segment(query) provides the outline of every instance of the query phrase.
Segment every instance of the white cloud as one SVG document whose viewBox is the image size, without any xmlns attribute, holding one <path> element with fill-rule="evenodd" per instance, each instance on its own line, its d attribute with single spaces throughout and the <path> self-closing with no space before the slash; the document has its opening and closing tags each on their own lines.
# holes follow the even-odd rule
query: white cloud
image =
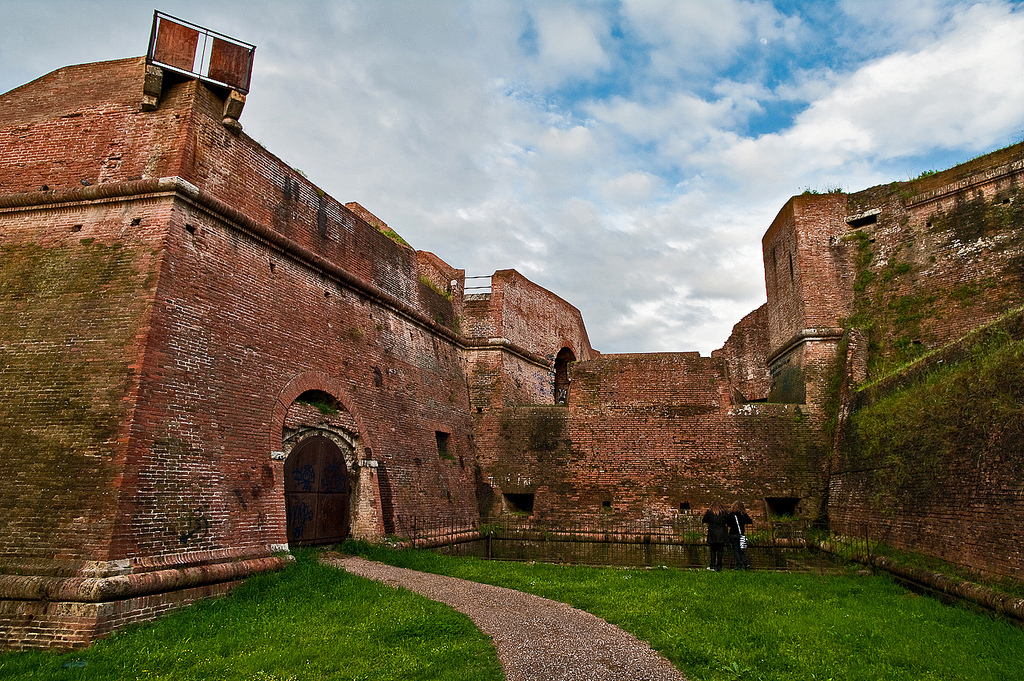
<svg viewBox="0 0 1024 681">
<path fill-rule="evenodd" d="M 634 205 L 652 199 L 660 184 L 660 179 L 650 173 L 631 171 L 611 178 L 601 183 L 599 189 L 601 195 L 618 204 Z"/>
<path fill-rule="evenodd" d="M 673 78 L 681 72 L 702 74 L 710 72 L 732 59 L 742 47 L 764 39 L 770 42 L 776 40 L 794 41 L 801 21 L 797 18 L 785 16 L 767 2 L 744 2 L 736 0 L 623 0 L 622 12 L 642 38 L 654 46 L 651 56 L 651 68 L 662 76 Z"/>
<path fill-rule="evenodd" d="M 847 189 L 858 189 L 858 184 L 842 182 L 843 175 L 853 182 L 884 178 L 866 169 L 863 164 L 882 163 L 901 157 L 920 155 L 937 148 L 977 150 L 1019 130 L 1024 109 L 1024 16 L 1009 13 L 1002 7 L 976 6 L 958 15 L 941 39 L 915 52 L 897 52 L 867 63 L 842 79 L 828 71 L 819 89 L 803 84 L 805 92 L 822 91 L 822 96 L 808 105 L 789 129 L 755 138 L 721 135 L 698 152 L 694 162 L 724 182 L 732 179 L 752 185 L 758 184 L 821 187 L 827 184 L 845 184 Z"/>
<path fill-rule="evenodd" d="M 574 76 L 588 77 L 598 70 L 609 66 L 610 60 L 601 44 L 609 34 L 609 28 L 600 15 L 594 12 L 587 12 L 573 6 L 561 4 L 548 6 L 541 4 L 533 14 L 537 33 L 538 55 L 537 60 L 543 67 L 554 71 L 558 80 Z"/>
</svg>

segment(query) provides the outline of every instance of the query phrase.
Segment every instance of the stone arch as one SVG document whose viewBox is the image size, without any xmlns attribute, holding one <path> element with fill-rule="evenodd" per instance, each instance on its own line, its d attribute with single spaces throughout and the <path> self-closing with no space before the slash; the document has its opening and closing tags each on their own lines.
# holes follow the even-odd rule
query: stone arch
<svg viewBox="0 0 1024 681">
<path fill-rule="evenodd" d="M 569 372 L 569 368 L 572 363 L 576 361 L 576 356 L 572 349 L 567 346 L 563 346 L 556 355 L 554 367 L 554 386 L 553 388 L 554 400 L 556 404 L 568 404 L 570 381 Z"/>
<path fill-rule="evenodd" d="M 306 391 L 321 391 L 333 397 L 353 419 L 356 431 L 367 454 L 367 458 L 372 458 L 372 436 L 363 425 L 362 420 L 342 381 L 326 372 L 307 372 L 293 377 L 280 392 L 274 404 L 268 436 L 268 447 L 270 452 L 279 454 L 282 443 L 282 435 L 289 409 L 294 401 Z"/>
<path fill-rule="evenodd" d="M 371 447 L 371 438 L 341 381 L 325 372 L 308 372 L 294 377 L 280 392 L 274 406 L 268 443 L 271 458 L 278 463 L 278 491 L 281 501 L 280 526 L 284 537 L 288 536 L 289 519 L 286 507 L 285 470 L 290 454 L 307 444 L 321 440 L 324 448 L 337 451 L 337 463 L 343 463 L 349 486 L 346 514 L 351 537 L 375 541 L 384 535 L 383 529 L 377 466 Z M 295 489 L 290 489 L 287 495 L 294 496 Z M 300 456 L 309 456 L 309 452 L 300 452 Z"/>
</svg>

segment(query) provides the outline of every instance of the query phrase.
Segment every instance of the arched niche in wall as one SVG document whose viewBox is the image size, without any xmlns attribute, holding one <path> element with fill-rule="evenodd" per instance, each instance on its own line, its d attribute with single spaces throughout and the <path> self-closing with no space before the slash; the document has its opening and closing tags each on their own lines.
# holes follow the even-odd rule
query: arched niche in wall
<svg viewBox="0 0 1024 681">
<path fill-rule="evenodd" d="M 569 373 L 569 368 L 572 363 L 576 361 L 575 355 L 571 349 L 567 347 L 563 347 L 558 353 L 555 360 L 554 373 L 554 400 L 556 404 L 568 404 L 568 399 L 570 382 Z"/>
<path fill-rule="evenodd" d="M 348 485 L 347 516 L 342 512 L 341 523 L 347 523 L 348 533 L 352 538 L 373 541 L 385 534 L 384 501 L 390 501 L 390 492 L 386 490 L 387 472 L 382 462 L 375 459 L 372 452 L 373 433 L 367 430 L 343 382 L 327 372 L 311 371 L 293 376 L 278 394 L 270 420 L 269 439 L 270 458 L 279 465 L 277 476 L 281 482 L 276 488 L 281 500 L 280 515 L 275 514 L 274 531 L 280 539 L 298 543 L 320 543 L 334 540 L 322 536 L 310 542 L 305 528 L 301 531 L 302 537 L 295 537 L 296 525 L 289 521 L 285 497 L 295 493 L 294 485 L 310 477 L 304 466 L 317 466 L 313 461 L 303 461 L 301 457 L 314 457 L 312 452 L 298 452 L 302 455 L 289 462 L 289 456 L 309 438 L 323 438 L 332 443 L 337 452 L 322 440 L 308 446 L 321 451 L 316 454 L 325 470 L 316 476 L 332 477 L 337 481 L 341 472 L 340 461 L 344 460 L 344 471 Z M 287 550 L 288 544 L 270 544 L 277 550 Z M 338 468 L 326 471 L 336 463 Z"/>
<path fill-rule="evenodd" d="M 357 426 L 354 419 L 337 399 L 325 391 L 312 389 L 299 394 L 289 407 L 282 431 L 282 451 L 284 455 L 284 490 L 288 543 L 292 545 L 310 545 L 338 542 L 348 538 L 352 521 L 350 500 L 360 448 Z"/>
</svg>

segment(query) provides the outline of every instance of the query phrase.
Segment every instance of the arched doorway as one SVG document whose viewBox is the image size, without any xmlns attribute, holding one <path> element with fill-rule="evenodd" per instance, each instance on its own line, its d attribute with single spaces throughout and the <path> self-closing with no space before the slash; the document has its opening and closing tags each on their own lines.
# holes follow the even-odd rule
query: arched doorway
<svg viewBox="0 0 1024 681">
<path fill-rule="evenodd" d="M 302 440 L 289 454 L 284 464 L 284 479 L 288 540 L 290 545 L 308 545 L 338 542 L 347 538 L 349 531 L 349 478 L 344 453 L 334 441 L 322 435 L 313 435 Z"/>
<path fill-rule="evenodd" d="M 569 374 L 569 366 L 577 359 L 571 349 L 564 347 L 557 354 L 554 367 L 555 371 L 554 382 L 554 400 L 556 404 L 568 404 L 568 398 L 570 381 Z"/>
</svg>

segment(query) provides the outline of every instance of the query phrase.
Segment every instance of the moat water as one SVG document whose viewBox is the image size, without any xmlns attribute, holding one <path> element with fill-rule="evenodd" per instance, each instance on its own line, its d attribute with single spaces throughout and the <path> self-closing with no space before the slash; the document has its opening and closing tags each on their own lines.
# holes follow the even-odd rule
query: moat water
<svg viewBox="0 0 1024 681">
<path fill-rule="evenodd" d="M 694 569 L 707 567 L 709 563 L 709 547 L 705 544 L 620 543 L 603 541 L 572 541 L 485 537 L 470 541 L 439 546 L 434 550 L 447 555 L 472 556 L 485 559 L 631 567 L 669 567 Z M 745 552 L 753 570 L 826 570 L 835 566 L 828 558 L 802 548 L 766 546 L 752 546 Z M 731 549 L 727 544 L 722 567 L 729 569 L 735 564 Z"/>
</svg>

